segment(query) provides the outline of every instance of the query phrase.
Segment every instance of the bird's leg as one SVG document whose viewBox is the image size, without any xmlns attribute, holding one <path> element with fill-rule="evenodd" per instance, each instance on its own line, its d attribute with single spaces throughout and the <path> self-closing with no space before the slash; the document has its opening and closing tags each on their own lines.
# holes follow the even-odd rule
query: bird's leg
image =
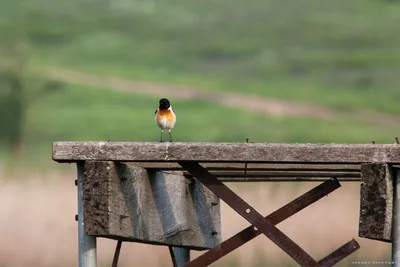
<svg viewBox="0 0 400 267">
<path fill-rule="evenodd" d="M 168 141 L 172 142 L 172 140 L 171 129 L 169 129 L 169 134 L 170 140 Z"/>
<path fill-rule="evenodd" d="M 160 142 L 163 142 L 162 137 L 163 139 L 163 130 L 161 130 Z"/>
</svg>

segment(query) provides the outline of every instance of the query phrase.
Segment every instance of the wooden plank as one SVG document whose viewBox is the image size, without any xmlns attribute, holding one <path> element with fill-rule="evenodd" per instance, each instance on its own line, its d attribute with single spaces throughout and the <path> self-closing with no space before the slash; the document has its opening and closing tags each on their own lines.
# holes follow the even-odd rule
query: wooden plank
<svg viewBox="0 0 400 267">
<path fill-rule="evenodd" d="M 53 160 L 61 162 L 73 162 L 85 160 L 136 161 L 143 162 L 150 161 L 169 162 L 186 161 L 209 162 L 263 162 L 280 163 L 284 162 L 289 163 L 330 163 L 334 164 L 343 163 L 383 162 L 400 164 L 400 146 L 396 144 L 281 144 L 255 143 L 193 143 L 175 142 L 171 143 L 167 142 L 162 143 L 158 142 L 55 142 L 53 145 Z"/>
<path fill-rule="evenodd" d="M 393 178 L 392 169 L 388 164 L 382 163 L 366 163 L 361 165 L 360 213 L 359 228 L 359 236 L 365 238 L 389 242 L 391 241 L 392 233 L 393 199 Z"/>
<path fill-rule="evenodd" d="M 86 161 L 85 166 L 84 193 L 83 200 L 85 234 L 128 241 L 188 248 L 199 250 L 212 248 L 221 242 L 221 231 L 219 199 L 210 191 L 196 180 L 188 180 L 180 173 L 170 173 L 166 174 L 160 171 L 147 171 L 142 168 L 121 163 L 117 164 L 107 161 Z"/>
</svg>

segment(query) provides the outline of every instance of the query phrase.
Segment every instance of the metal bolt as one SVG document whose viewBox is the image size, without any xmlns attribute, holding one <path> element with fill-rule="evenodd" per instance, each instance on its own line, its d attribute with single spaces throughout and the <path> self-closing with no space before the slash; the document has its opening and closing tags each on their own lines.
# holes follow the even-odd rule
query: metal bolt
<svg viewBox="0 0 400 267">
<path fill-rule="evenodd" d="M 193 181 L 195 180 L 191 175 L 185 175 L 185 181 L 187 185 L 189 185 L 195 182 Z"/>
</svg>

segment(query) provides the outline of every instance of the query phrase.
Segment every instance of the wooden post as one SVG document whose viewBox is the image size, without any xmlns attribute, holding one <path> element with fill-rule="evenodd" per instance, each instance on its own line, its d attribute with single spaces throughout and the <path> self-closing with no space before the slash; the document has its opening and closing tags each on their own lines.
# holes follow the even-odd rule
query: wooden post
<svg viewBox="0 0 400 267">
<path fill-rule="evenodd" d="M 83 199 L 83 186 L 85 181 L 84 174 L 84 163 L 80 161 L 77 165 L 77 169 L 78 175 L 77 174 L 78 204 L 78 249 L 79 267 L 96 267 L 97 263 L 96 246 L 96 237 L 86 235 L 84 231 L 84 222 Z"/>
</svg>

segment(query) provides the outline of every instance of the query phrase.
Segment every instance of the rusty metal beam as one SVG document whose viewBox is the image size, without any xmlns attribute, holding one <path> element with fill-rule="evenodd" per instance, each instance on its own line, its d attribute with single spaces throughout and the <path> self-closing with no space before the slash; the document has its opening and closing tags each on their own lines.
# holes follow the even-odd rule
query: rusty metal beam
<svg viewBox="0 0 400 267">
<path fill-rule="evenodd" d="M 178 267 L 177 264 L 176 257 L 175 259 L 175 254 L 173 250 L 173 247 L 172 246 L 168 246 L 170 255 L 173 265 L 173 267 Z"/>
<path fill-rule="evenodd" d="M 122 245 L 123 240 L 118 240 L 116 248 L 114 255 L 113 261 L 112 263 L 112 267 L 117 267 L 118 265 L 119 257 Z"/>
<path fill-rule="evenodd" d="M 329 177 L 218 177 L 218 181 L 219 180 L 223 182 L 323 182 L 328 180 L 331 178 L 336 178 L 340 182 L 360 182 L 362 178 L 358 177 L 338 177 L 333 176 Z"/>
<path fill-rule="evenodd" d="M 201 165 L 205 168 L 210 171 L 216 171 L 220 170 L 227 171 L 249 170 L 258 171 L 307 171 L 346 172 L 356 172 L 360 173 L 361 164 L 332 164 L 310 163 L 258 163 L 244 162 L 240 163 L 224 162 L 201 162 Z M 144 168 L 148 169 L 165 170 L 163 171 L 172 170 L 170 171 L 177 170 L 175 171 L 182 170 L 182 168 L 178 163 L 174 162 L 164 161 L 166 162 L 132 162 L 131 164 Z"/>
<path fill-rule="evenodd" d="M 332 192 L 340 187 L 340 183 L 335 179 L 331 179 L 317 186 L 279 209 L 264 218 L 269 220 L 276 225 L 290 217 L 325 196 Z M 213 263 L 256 237 L 262 232 L 254 230 L 253 226 L 250 226 L 245 229 L 196 258 L 189 263 L 186 267 L 204 267 Z"/>
<path fill-rule="evenodd" d="M 317 262 L 299 246 L 277 228 L 268 220 L 266 219 L 246 202 L 209 172 L 196 162 L 187 162 L 179 162 L 180 165 L 194 176 L 202 183 L 239 214 L 262 232 L 266 236 L 283 250 L 301 266 L 305 267 L 320 266 Z"/>
<path fill-rule="evenodd" d="M 357 250 L 361 247 L 359 245 L 353 238 L 352 240 L 348 242 L 331 253 L 318 262 L 320 266 L 325 267 L 329 267 L 334 265 Z"/>
<path fill-rule="evenodd" d="M 356 172 L 348 172 L 314 171 L 283 171 L 278 170 L 274 171 L 255 171 L 251 170 L 245 171 L 240 170 L 238 171 L 210 171 L 208 170 L 211 174 L 218 178 L 223 177 L 283 177 L 335 177 L 356 178 L 360 178 L 362 173 Z"/>
</svg>

